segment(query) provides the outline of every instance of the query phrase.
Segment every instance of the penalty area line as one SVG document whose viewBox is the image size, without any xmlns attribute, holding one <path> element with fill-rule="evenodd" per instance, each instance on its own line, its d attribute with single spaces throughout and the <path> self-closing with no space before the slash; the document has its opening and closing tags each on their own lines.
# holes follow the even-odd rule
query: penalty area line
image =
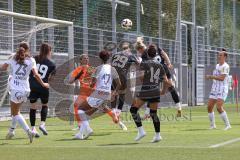
<svg viewBox="0 0 240 160">
<path fill-rule="evenodd" d="M 26 145 L 22 145 L 10 146 L 14 148 L 20 148 L 18 147 L 25 148 L 87 148 L 91 149 L 92 148 L 96 148 L 101 149 L 101 148 L 105 149 L 110 148 L 144 148 L 142 149 L 147 148 L 153 148 L 151 149 L 158 148 L 175 148 L 192 149 L 206 149 L 209 147 L 193 146 L 166 146 L 168 145 L 164 146 L 165 145 L 161 146 L 138 146 L 138 144 L 135 145 L 137 146 L 129 145 L 104 145 L 88 146 L 78 146 L 80 145 L 74 146 L 69 146 L 65 145 L 67 146 L 62 145 L 50 146 L 40 146 Z"/>
<path fill-rule="evenodd" d="M 217 144 L 215 144 L 208 147 L 210 148 L 216 148 L 227 145 L 238 142 L 239 140 L 240 142 L 240 138 L 235 138 L 237 139 L 234 139 L 224 142 Z"/>
</svg>

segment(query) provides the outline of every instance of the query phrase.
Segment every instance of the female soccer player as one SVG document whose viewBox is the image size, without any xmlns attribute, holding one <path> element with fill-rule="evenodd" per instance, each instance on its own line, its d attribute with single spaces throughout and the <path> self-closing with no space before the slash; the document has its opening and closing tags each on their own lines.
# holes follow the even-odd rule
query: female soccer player
<svg viewBox="0 0 240 160">
<path fill-rule="evenodd" d="M 18 50 L 14 56 L 10 59 L 5 62 L 4 63 L 0 68 L 3 70 L 7 70 L 7 69 L 10 65 L 11 69 L 12 73 L 11 72 L 12 77 L 9 82 L 10 90 L 11 112 L 12 110 L 13 121 L 17 121 L 27 134 L 31 143 L 32 143 L 34 134 L 32 132 L 26 122 L 24 118 L 20 113 L 20 108 L 22 103 L 26 101 L 30 91 L 29 82 L 29 76 L 31 71 L 32 71 L 38 81 L 43 87 L 47 88 L 49 87 L 48 83 L 44 83 L 41 79 L 40 76 L 37 71 L 36 67 L 36 63 L 34 59 L 30 57 L 29 52 L 26 51 L 23 47 L 19 47 Z M 13 132 L 14 131 L 10 128 L 9 132 Z"/>
<path fill-rule="evenodd" d="M 164 83 L 163 89 L 161 93 L 163 95 L 165 94 L 167 90 L 171 93 L 172 98 L 175 103 L 177 107 L 177 117 L 181 117 L 182 113 L 182 109 L 179 96 L 173 84 L 172 80 L 172 76 L 170 72 L 171 69 L 173 69 L 173 67 L 167 54 L 163 50 L 158 47 L 157 48 L 157 56 L 155 57 L 158 62 L 161 63 L 164 68 L 168 79 L 168 83 Z M 143 42 L 143 40 L 142 38 L 138 38 L 135 46 L 136 50 L 140 53 L 141 53 L 141 57 L 143 61 L 147 60 L 149 59 L 148 55 L 146 51 L 146 46 Z M 146 115 L 149 115 L 148 114 L 149 109 L 146 110 Z M 147 117 L 149 116 L 145 116 Z"/>
<path fill-rule="evenodd" d="M 70 76 L 69 83 L 71 84 L 78 80 L 80 84 L 80 90 L 79 95 L 74 103 L 74 114 L 76 119 L 78 123 L 78 127 L 80 127 L 80 119 L 78 113 L 78 108 L 81 103 L 86 100 L 87 97 L 92 93 L 93 89 L 94 88 L 90 87 L 92 80 L 92 75 L 95 71 L 95 68 L 89 65 L 89 58 L 87 54 L 82 54 L 80 57 L 80 66 L 75 69 L 72 73 L 71 78 Z"/>
<path fill-rule="evenodd" d="M 29 81 L 30 83 L 30 88 L 31 90 L 29 98 L 31 105 L 29 116 L 32 129 L 32 131 L 37 139 L 40 136 L 35 127 L 36 115 L 37 106 L 36 101 L 40 98 L 42 106 L 41 111 L 41 122 L 39 128 L 41 132 L 42 130 L 43 135 L 48 135 L 48 133 L 45 127 L 45 123 L 47 116 L 48 110 L 49 90 L 49 89 L 42 86 L 34 77 L 34 76 L 33 72 L 31 72 Z M 35 56 L 34 58 L 37 64 L 38 73 L 40 76 L 43 82 L 48 83 L 48 82 L 52 75 L 54 75 L 56 70 L 56 66 L 53 61 L 52 63 L 51 56 L 51 46 L 46 43 L 43 43 L 40 48 L 40 50 L 39 55 Z"/>
<path fill-rule="evenodd" d="M 136 98 L 135 98 L 131 108 L 130 111 L 132 115 L 134 121 L 138 129 L 138 134 L 135 140 L 138 141 L 143 138 L 146 134 L 144 130 L 142 125 L 140 116 L 138 112 L 139 108 L 143 106 L 147 102 L 150 109 L 150 115 L 152 119 L 155 130 L 155 135 L 153 138 L 152 142 L 157 142 L 161 140 L 162 139 L 160 133 L 160 123 L 159 118 L 157 114 L 158 105 L 160 101 L 160 82 L 163 81 L 167 82 L 167 79 L 165 71 L 161 64 L 155 62 L 154 58 L 156 57 L 157 53 L 157 49 L 154 45 L 150 45 L 147 52 L 148 60 L 142 62 L 140 66 L 140 74 L 144 74 L 142 76 L 142 81 L 141 90 L 137 91 Z"/>
<path fill-rule="evenodd" d="M 214 114 L 213 109 L 215 105 L 217 106 L 217 110 L 219 113 L 225 124 L 225 129 L 223 130 L 227 130 L 231 128 L 231 126 L 226 112 L 223 108 L 224 102 L 226 100 L 228 93 L 228 79 L 230 68 L 226 61 L 228 55 L 225 49 L 224 49 L 218 53 L 218 63 L 216 66 L 215 70 L 213 71 L 213 75 L 206 75 L 206 79 L 209 80 L 213 80 L 213 82 L 209 98 L 208 103 L 208 114 L 210 122 L 210 129 L 215 129 L 216 127 L 215 122 L 215 118 Z"/>
<path fill-rule="evenodd" d="M 90 127 L 88 118 L 97 110 L 101 110 L 110 115 L 115 123 L 118 123 L 118 120 L 115 114 L 110 109 L 106 107 L 106 103 L 111 100 L 111 98 L 116 96 L 118 91 L 121 86 L 121 83 L 118 75 L 116 69 L 111 66 L 111 65 L 107 63 L 110 57 L 110 53 L 106 51 L 100 51 L 99 56 L 100 60 L 101 58 L 102 64 L 96 68 L 96 72 L 94 73 L 91 85 L 91 87 L 95 86 L 95 89 L 87 99 L 79 105 L 79 109 L 78 111 L 79 117 L 81 121 L 81 124 L 79 132 L 75 137 L 77 139 L 87 139 L 93 132 L 93 131 Z M 111 88 L 113 80 L 116 82 L 116 87 L 114 91 L 111 91 Z"/>
</svg>

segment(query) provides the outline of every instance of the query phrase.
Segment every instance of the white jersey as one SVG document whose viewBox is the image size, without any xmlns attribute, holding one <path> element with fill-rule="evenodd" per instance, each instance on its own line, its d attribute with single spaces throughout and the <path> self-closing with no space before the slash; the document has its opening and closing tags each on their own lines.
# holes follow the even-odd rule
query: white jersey
<svg viewBox="0 0 240 160">
<path fill-rule="evenodd" d="M 11 71 L 10 76 L 11 74 L 11 80 L 10 78 L 9 84 L 10 90 L 15 90 L 28 91 L 26 92 L 30 91 L 29 80 L 29 76 L 33 68 L 36 68 L 36 60 L 35 62 L 34 58 L 26 58 L 23 64 L 18 64 L 14 59 L 10 59 L 5 62 L 7 64 L 11 66 Z"/>
<path fill-rule="evenodd" d="M 212 91 L 219 91 L 223 88 L 228 88 L 229 84 L 229 74 L 230 68 L 229 66 L 226 62 L 222 65 L 217 64 L 215 70 L 213 71 L 213 75 L 215 76 L 226 75 L 224 80 L 222 81 L 217 80 L 213 80 Z"/>
<path fill-rule="evenodd" d="M 93 77 L 94 77 L 97 79 L 95 91 L 87 98 L 88 104 L 92 107 L 97 108 L 104 104 L 107 101 L 111 99 L 111 91 L 112 81 L 115 79 L 119 78 L 118 74 L 115 68 L 108 64 L 104 64 L 99 66 L 96 68 L 96 71 Z"/>
<path fill-rule="evenodd" d="M 101 65 L 96 68 L 96 72 L 94 76 L 97 80 L 96 85 L 96 90 L 105 92 L 110 93 L 111 93 L 111 88 L 113 79 L 117 79 L 118 77 L 118 75 L 116 69 L 111 66 L 112 65 L 106 64 L 102 64 L 104 65 Z"/>
<path fill-rule="evenodd" d="M 227 97 L 228 92 L 229 88 L 229 74 L 230 68 L 229 66 L 226 62 L 222 65 L 217 64 L 215 70 L 213 71 L 213 75 L 215 76 L 226 75 L 224 80 L 222 81 L 217 80 L 213 80 L 212 88 L 211 89 L 210 98 L 217 99 L 221 99 L 225 100 Z"/>
</svg>

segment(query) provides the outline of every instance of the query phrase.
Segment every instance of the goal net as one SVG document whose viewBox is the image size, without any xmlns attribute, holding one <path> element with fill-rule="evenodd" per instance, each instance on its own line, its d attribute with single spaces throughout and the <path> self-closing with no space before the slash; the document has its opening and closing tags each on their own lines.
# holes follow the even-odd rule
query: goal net
<svg viewBox="0 0 240 160">
<path fill-rule="evenodd" d="M 57 67 L 74 57 L 73 24 L 72 22 L 40 17 L 0 10 L 0 62 L 1 64 L 10 57 L 9 56 L 15 53 L 19 43 L 24 41 L 29 43 L 32 56 L 38 54 L 40 45 L 44 42 L 49 43 L 52 47 L 53 60 L 56 63 Z M 1 115 L 1 117 L 7 117 L 9 114 L 9 107 L 8 84 L 8 72 L 0 71 L 0 107 L 1 113 L 6 113 Z M 57 100 L 62 98 L 62 94 L 58 93 L 52 89 L 50 89 L 50 95 L 49 107 L 50 105 L 49 116 L 54 115 L 54 105 Z M 29 109 L 29 105 L 27 102 L 21 110 L 26 111 Z"/>
</svg>

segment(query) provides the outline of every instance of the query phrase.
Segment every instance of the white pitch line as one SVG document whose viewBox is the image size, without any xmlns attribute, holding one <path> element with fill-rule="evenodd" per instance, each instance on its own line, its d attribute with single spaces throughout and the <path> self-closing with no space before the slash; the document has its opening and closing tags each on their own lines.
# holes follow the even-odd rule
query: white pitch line
<svg viewBox="0 0 240 160">
<path fill-rule="evenodd" d="M 137 146 L 138 144 L 134 145 L 105 145 L 107 146 L 103 145 L 103 146 L 98 145 L 94 146 L 82 146 L 76 145 L 78 146 L 63 146 L 59 145 L 53 146 L 42 146 L 26 145 L 9 145 L 9 147 L 17 148 L 21 147 L 19 148 L 90 148 L 88 149 L 95 148 L 99 148 L 97 149 L 106 148 L 175 148 L 192 149 L 206 149 L 209 147 L 192 146 L 163 146 L 165 145 L 159 146 Z M 2 147 L 8 147 L 8 145 L 2 145 Z"/>
<path fill-rule="evenodd" d="M 216 148 L 230 144 L 240 141 L 240 138 L 235 138 L 237 139 L 234 139 L 221 143 L 209 146 L 209 148 Z"/>
</svg>

